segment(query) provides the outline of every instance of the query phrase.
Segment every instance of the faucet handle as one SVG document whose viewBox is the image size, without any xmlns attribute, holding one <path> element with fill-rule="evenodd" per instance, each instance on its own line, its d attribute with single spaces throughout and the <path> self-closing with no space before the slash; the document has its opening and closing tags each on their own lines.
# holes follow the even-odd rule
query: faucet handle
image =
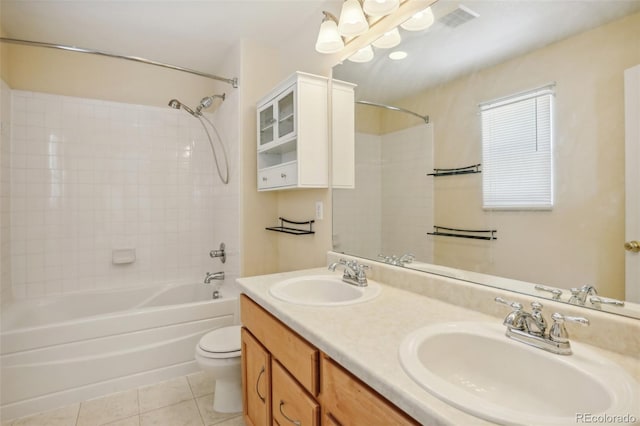
<svg viewBox="0 0 640 426">
<path fill-rule="evenodd" d="M 559 289 L 542 285 L 535 285 L 534 289 L 541 291 L 550 292 L 552 295 L 553 300 L 559 300 L 563 292 Z"/>
<path fill-rule="evenodd" d="M 508 301 L 504 299 L 501 297 L 495 297 L 494 301 L 498 303 L 503 304 L 509 306 L 518 311 L 522 310 L 523 306 L 518 302 L 514 302 Z"/>
<path fill-rule="evenodd" d="M 569 336 L 566 330 L 564 323 L 568 321 L 579 324 L 583 326 L 588 326 L 590 323 L 587 318 L 581 317 L 567 316 L 556 312 L 552 315 L 552 319 L 554 322 L 549 332 L 549 336 L 550 340 L 561 343 L 569 342 Z"/>
<path fill-rule="evenodd" d="M 595 305 L 604 304 L 608 304 L 618 306 L 624 306 L 624 301 L 621 301 L 616 299 L 608 298 L 597 296 L 591 296 L 589 299 L 591 303 Z"/>
</svg>

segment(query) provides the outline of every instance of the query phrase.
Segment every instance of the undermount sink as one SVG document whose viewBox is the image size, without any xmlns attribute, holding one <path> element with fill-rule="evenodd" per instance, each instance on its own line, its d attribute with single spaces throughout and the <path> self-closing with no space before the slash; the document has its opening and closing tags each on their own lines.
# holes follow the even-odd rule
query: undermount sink
<svg viewBox="0 0 640 426">
<path fill-rule="evenodd" d="M 409 334 L 403 341 L 399 350 L 399 359 L 404 370 L 417 384 L 447 403 L 481 418 L 503 424 L 561 425 L 580 423 L 580 415 L 634 416 L 636 422 L 640 417 L 639 408 L 640 388 L 633 378 L 616 364 L 582 345 L 572 342 L 573 355 L 565 356 L 550 353 L 507 338 L 503 325 L 467 322 L 453 322 L 424 327 Z"/>
<path fill-rule="evenodd" d="M 366 287 L 359 287 L 343 282 L 340 276 L 332 275 L 314 275 L 312 276 L 305 276 L 288 279 L 275 284 L 269 289 L 269 293 L 274 297 L 286 302 L 303 305 L 324 306 L 339 306 L 360 303 L 373 299 L 380 293 L 381 289 L 380 285 L 376 282 L 370 281 Z"/>
</svg>

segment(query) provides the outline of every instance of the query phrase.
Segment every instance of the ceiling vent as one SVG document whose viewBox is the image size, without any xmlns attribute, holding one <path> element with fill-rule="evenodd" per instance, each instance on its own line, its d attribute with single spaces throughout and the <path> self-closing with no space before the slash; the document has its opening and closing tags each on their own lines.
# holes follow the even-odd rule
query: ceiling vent
<svg viewBox="0 0 640 426">
<path fill-rule="evenodd" d="M 479 14 L 473 11 L 467 7 L 463 5 L 458 5 L 454 10 L 440 17 L 439 21 L 443 24 L 451 28 L 455 28 L 472 20 L 480 16 Z"/>
</svg>

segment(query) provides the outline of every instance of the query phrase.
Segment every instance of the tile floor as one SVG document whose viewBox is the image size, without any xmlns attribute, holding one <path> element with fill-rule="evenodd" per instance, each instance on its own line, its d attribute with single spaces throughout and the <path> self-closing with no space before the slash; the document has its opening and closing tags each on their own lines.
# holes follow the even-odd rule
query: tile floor
<svg viewBox="0 0 640 426">
<path fill-rule="evenodd" d="M 214 382 L 209 375 L 200 372 L 186 376 L 101 397 L 31 416 L 3 422 L 1 426 L 99 426 L 104 425 L 117 426 L 245 426 L 241 414 L 224 414 L 213 411 L 213 402 Z"/>
</svg>

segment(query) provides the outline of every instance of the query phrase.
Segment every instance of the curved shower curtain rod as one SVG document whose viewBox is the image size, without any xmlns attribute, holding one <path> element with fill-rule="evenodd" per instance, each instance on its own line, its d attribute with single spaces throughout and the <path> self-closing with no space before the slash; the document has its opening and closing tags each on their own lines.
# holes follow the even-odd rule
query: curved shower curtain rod
<svg viewBox="0 0 640 426">
<path fill-rule="evenodd" d="M 48 48 L 91 54 L 127 60 L 170 69 L 188 73 L 224 82 L 232 85 L 233 89 L 238 87 L 238 81 L 237 77 L 231 78 L 226 78 L 206 73 L 191 69 L 163 63 L 133 56 L 126 56 L 97 50 L 64 45 L 26 40 L 3 37 L 0 37 L 0 41 L 9 43 Z"/>
<path fill-rule="evenodd" d="M 429 116 L 424 114 L 424 116 L 409 110 L 399 107 L 392 106 L 378 103 L 371 102 L 369 101 L 359 100 L 355 103 L 366 105 L 373 106 L 390 110 L 402 112 L 410 114 L 415 116 L 423 120 L 425 124 L 429 124 Z"/>
</svg>

